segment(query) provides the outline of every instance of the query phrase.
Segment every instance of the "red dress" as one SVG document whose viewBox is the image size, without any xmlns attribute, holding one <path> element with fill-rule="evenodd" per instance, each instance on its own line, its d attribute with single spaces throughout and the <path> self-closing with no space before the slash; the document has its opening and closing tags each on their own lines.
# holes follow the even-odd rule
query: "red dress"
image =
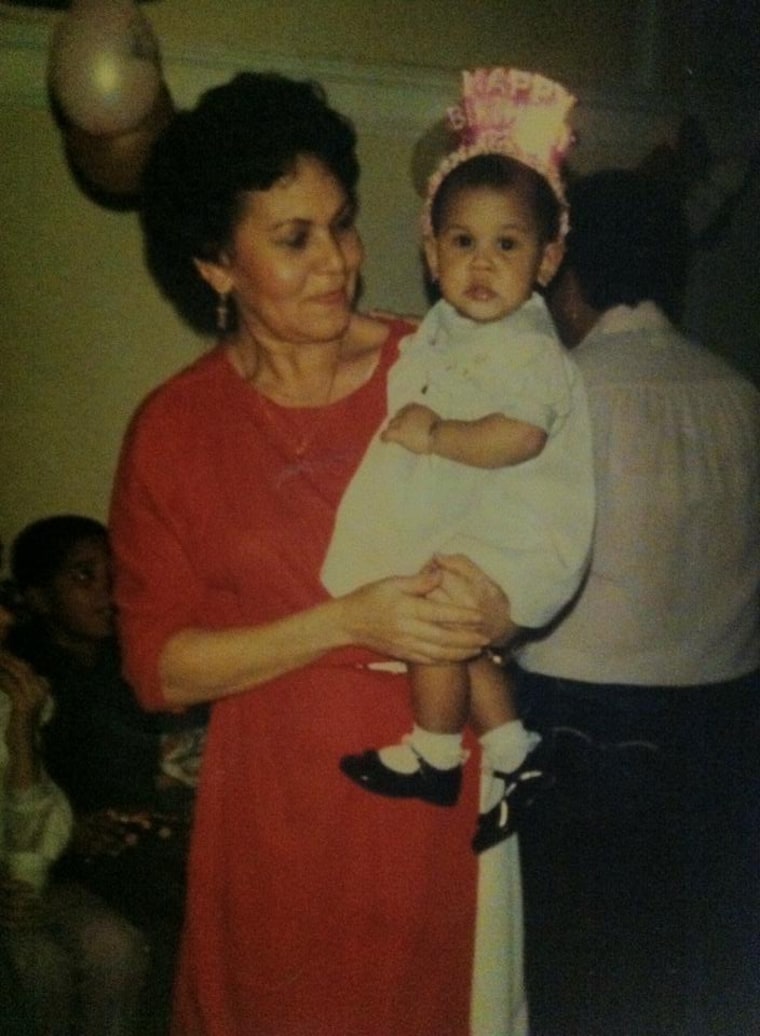
<svg viewBox="0 0 760 1036">
<path fill-rule="evenodd" d="M 199 791 L 190 866 L 187 916 L 175 1000 L 173 1036 L 464 1036 L 468 1033 L 474 945 L 477 864 L 470 847 L 477 809 L 477 759 L 468 764 L 461 803 L 452 810 L 372 796 L 352 784 L 337 769 L 341 754 L 394 741 L 411 726 L 407 676 L 366 668 L 376 657 L 360 648 L 332 652 L 316 663 L 214 705 Z M 140 409 L 125 442 L 113 499 L 112 532 L 118 570 L 117 591 L 129 677 L 148 708 L 163 708 L 155 666 L 168 636 L 186 626 L 221 628 L 268 622 L 316 604 L 327 596 L 318 579 L 340 497 L 386 410 L 386 375 L 406 326 L 396 323 L 372 379 L 347 398 L 322 409 L 285 409 L 263 398 L 237 375 L 219 347 L 161 387 Z"/>
</svg>

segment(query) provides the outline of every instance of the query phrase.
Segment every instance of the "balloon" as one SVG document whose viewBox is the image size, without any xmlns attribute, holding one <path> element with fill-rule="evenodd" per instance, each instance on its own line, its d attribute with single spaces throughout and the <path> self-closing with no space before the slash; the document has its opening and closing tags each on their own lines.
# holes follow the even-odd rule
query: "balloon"
<svg viewBox="0 0 760 1036">
<path fill-rule="evenodd" d="M 138 126 L 123 133 L 111 135 L 94 135 L 71 123 L 64 127 L 64 143 L 70 163 L 88 186 L 107 195 L 122 198 L 133 198 L 139 194 L 143 169 L 154 141 L 169 121 L 174 111 L 170 95 L 166 87 L 162 84 L 153 106 Z"/>
<path fill-rule="evenodd" d="M 158 44 L 149 23 L 131 0 L 73 0 L 70 9 L 61 19 L 53 33 L 49 59 L 49 76 L 52 93 L 67 119 L 90 134 L 115 134 L 134 129 L 150 111 L 160 88 L 161 74 Z"/>
</svg>

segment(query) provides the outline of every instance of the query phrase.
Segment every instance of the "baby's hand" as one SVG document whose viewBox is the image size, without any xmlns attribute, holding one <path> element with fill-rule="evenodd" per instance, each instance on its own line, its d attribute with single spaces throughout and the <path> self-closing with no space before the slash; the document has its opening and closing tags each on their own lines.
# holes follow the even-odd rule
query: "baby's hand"
<svg viewBox="0 0 760 1036">
<path fill-rule="evenodd" d="M 406 449 L 417 454 L 430 454 L 431 450 L 431 438 L 434 427 L 440 419 L 438 414 L 429 408 L 419 404 L 409 404 L 400 410 L 390 421 L 381 434 L 381 439 L 386 442 L 394 442 Z"/>
</svg>

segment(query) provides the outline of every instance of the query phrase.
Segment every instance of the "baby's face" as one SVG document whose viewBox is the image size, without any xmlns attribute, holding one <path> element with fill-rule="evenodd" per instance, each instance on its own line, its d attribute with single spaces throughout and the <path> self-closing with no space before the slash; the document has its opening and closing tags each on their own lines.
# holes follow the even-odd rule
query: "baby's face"
<svg viewBox="0 0 760 1036">
<path fill-rule="evenodd" d="M 561 261 L 562 247 L 558 242 L 544 243 L 540 239 L 536 220 L 529 201 L 519 188 L 464 187 L 449 200 L 437 237 L 425 240 L 426 254 L 431 273 L 437 279 L 442 295 L 460 314 L 477 322 L 495 321 L 516 311 L 531 295 L 536 285 L 548 283 Z"/>
</svg>

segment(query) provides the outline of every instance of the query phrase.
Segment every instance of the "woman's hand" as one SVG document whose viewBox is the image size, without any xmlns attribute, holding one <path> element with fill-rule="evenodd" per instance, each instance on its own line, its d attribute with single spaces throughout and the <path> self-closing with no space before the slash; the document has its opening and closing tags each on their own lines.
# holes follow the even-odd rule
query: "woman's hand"
<svg viewBox="0 0 760 1036">
<path fill-rule="evenodd" d="M 342 607 L 342 620 L 348 641 L 407 662 L 427 664 L 464 661 L 476 656 L 491 641 L 490 626 L 484 620 L 484 609 L 479 605 L 486 595 L 484 588 L 472 589 L 478 580 L 461 575 L 459 581 L 470 588 L 467 596 L 454 584 L 450 595 L 433 595 L 442 587 L 446 574 L 444 570 L 432 567 L 414 576 L 389 578 L 360 588 L 335 602 Z"/>
<path fill-rule="evenodd" d="M 499 586 L 495 583 L 470 559 L 462 555 L 437 555 L 429 567 L 439 574 L 440 584 L 432 593 L 435 598 L 451 601 L 477 610 L 481 617 L 482 627 L 488 637 L 487 645 L 507 645 L 521 629 L 512 621 L 509 600 Z"/>
<path fill-rule="evenodd" d="M 436 664 L 465 661 L 478 655 L 483 649 L 512 630 L 506 598 L 476 566 L 463 557 L 440 558 L 437 564 L 413 576 L 388 578 L 363 586 L 348 594 L 263 625 L 215 631 L 191 628 L 179 631 L 166 643 L 160 663 L 164 695 L 169 705 L 182 707 L 239 693 L 310 664 L 332 649 L 360 646 L 409 663 Z"/>
</svg>

